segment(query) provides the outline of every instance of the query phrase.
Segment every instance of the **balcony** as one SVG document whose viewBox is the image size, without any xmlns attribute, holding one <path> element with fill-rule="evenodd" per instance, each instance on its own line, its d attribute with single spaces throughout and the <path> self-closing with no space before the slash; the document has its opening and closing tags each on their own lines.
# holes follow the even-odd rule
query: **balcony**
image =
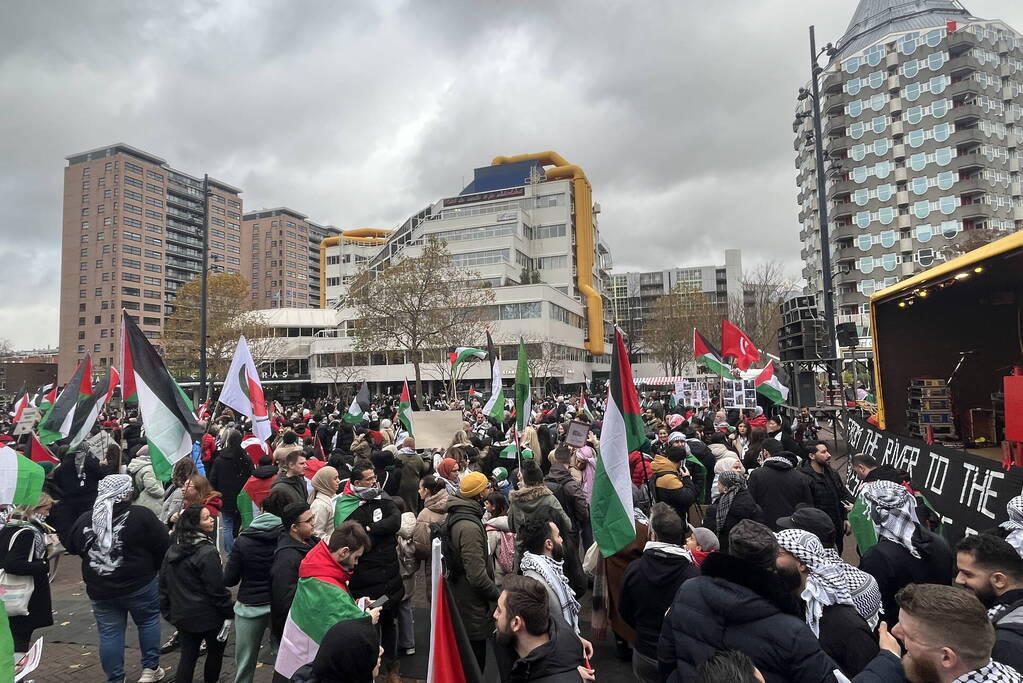
<svg viewBox="0 0 1023 683">
<path fill-rule="evenodd" d="M 833 259 L 836 264 L 843 262 L 850 262 L 854 261 L 865 253 L 857 247 L 849 245 L 849 246 L 841 247 L 835 250 Z"/>
<path fill-rule="evenodd" d="M 833 183 L 827 192 L 828 198 L 833 200 L 841 196 L 849 194 L 861 185 L 850 180 L 840 180 Z"/>
<path fill-rule="evenodd" d="M 842 271 L 837 272 L 833 278 L 834 285 L 852 284 L 854 285 L 862 279 L 863 279 L 864 275 L 855 269 L 852 269 L 846 272 Z"/>
<path fill-rule="evenodd" d="M 952 84 L 947 91 L 949 97 L 955 101 L 960 101 L 967 96 L 972 96 L 984 92 L 984 88 L 976 81 L 970 79 L 966 79 Z"/>
<path fill-rule="evenodd" d="M 979 128 L 967 128 L 969 129 L 958 130 L 950 136 L 950 144 L 955 147 L 965 146 L 985 143 L 988 139 Z"/>
<path fill-rule="evenodd" d="M 842 203 L 835 204 L 828 214 L 832 218 L 840 218 L 850 216 L 860 208 L 858 206 L 850 202 L 840 202 Z"/>
<path fill-rule="evenodd" d="M 982 70 L 983 66 L 977 58 L 977 57 L 968 52 L 951 59 L 943 70 L 947 73 L 952 75 L 961 77 L 978 70 Z"/>
<path fill-rule="evenodd" d="M 960 180 L 954 187 L 955 191 L 962 196 L 970 196 L 987 192 L 991 187 L 991 183 L 981 178 Z"/>
<path fill-rule="evenodd" d="M 985 117 L 985 111 L 975 104 L 968 104 L 955 107 L 951 110 L 952 119 L 955 123 L 957 127 L 971 125 L 980 119 Z"/>
<path fill-rule="evenodd" d="M 956 31 L 947 37 L 947 49 L 951 55 L 958 55 L 975 47 L 977 47 L 979 40 L 976 35 L 969 31 Z"/>
<path fill-rule="evenodd" d="M 960 154 L 953 158 L 950 168 L 961 172 L 967 172 L 993 166 L 992 162 L 986 157 L 977 151 L 973 151 L 964 154 Z"/>
<path fill-rule="evenodd" d="M 201 224 L 201 215 L 197 215 L 193 213 L 175 208 L 168 203 L 166 210 L 167 215 L 177 217 L 186 221 Z"/>
<path fill-rule="evenodd" d="M 896 204 L 899 206 L 908 206 L 910 202 L 909 194 L 907 190 L 904 190 L 896 192 Z"/>
<path fill-rule="evenodd" d="M 849 117 L 844 115 L 835 116 L 829 117 L 825 123 L 823 130 L 825 136 L 830 137 L 836 137 L 844 134 L 844 130 L 849 123 Z"/>
<path fill-rule="evenodd" d="M 843 238 L 853 237 L 859 235 L 862 231 L 857 227 L 851 224 L 839 225 L 832 225 L 830 235 L 831 239 L 836 240 Z"/>
<path fill-rule="evenodd" d="M 825 94 L 830 94 L 841 93 L 844 83 L 843 72 L 839 70 L 830 70 L 824 74 L 821 88 L 821 92 Z"/>
<path fill-rule="evenodd" d="M 957 217 L 966 220 L 988 219 L 999 216 L 998 210 L 990 204 L 979 202 L 960 206 L 956 211 Z"/>
</svg>

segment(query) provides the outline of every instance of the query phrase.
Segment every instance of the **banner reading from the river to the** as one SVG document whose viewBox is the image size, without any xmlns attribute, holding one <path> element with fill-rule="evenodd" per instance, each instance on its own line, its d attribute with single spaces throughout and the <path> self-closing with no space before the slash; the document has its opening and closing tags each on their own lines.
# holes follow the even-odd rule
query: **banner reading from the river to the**
<svg viewBox="0 0 1023 683">
<path fill-rule="evenodd" d="M 923 493 L 930 504 L 941 517 L 946 536 L 952 543 L 966 535 L 976 533 L 996 526 L 1007 519 L 1006 504 L 1012 497 L 1023 493 L 1023 468 L 1013 467 L 1009 472 L 1003 469 L 1000 462 L 973 455 L 964 451 L 926 443 L 920 440 L 883 431 L 862 420 L 849 417 L 849 436 L 850 452 L 871 455 L 881 462 L 910 472 L 912 488 Z"/>
</svg>

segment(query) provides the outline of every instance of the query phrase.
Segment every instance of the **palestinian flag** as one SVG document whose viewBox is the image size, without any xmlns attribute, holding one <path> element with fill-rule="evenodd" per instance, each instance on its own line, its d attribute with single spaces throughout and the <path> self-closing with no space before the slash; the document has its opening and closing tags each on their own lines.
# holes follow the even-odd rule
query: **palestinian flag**
<svg viewBox="0 0 1023 683">
<path fill-rule="evenodd" d="M 27 393 L 23 393 L 14 401 L 14 409 L 11 418 L 12 422 L 16 424 L 21 420 L 27 407 L 31 406 L 31 402 Z"/>
<path fill-rule="evenodd" d="M 700 363 L 704 365 L 714 374 L 720 377 L 728 379 L 733 379 L 731 368 L 721 360 L 721 354 L 710 343 L 706 341 L 698 331 L 694 327 L 694 358 Z"/>
<path fill-rule="evenodd" d="M 616 327 L 608 394 L 601 433 L 591 503 L 591 515 L 594 537 L 604 557 L 612 556 L 635 539 L 635 520 L 632 496 L 632 484 L 628 457 L 630 452 L 637 450 L 647 442 L 640 411 L 639 402 L 622 333 Z"/>
<path fill-rule="evenodd" d="M 7 681 L 14 681 L 16 673 L 14 658 L 15 653 L 12 633 L 10 629 L 6 608 L 0 602 L 0 680 Z"/>
<path fill-rule="evenodd" d="M 252 430 L 259 439 L 266 441 L 271 437 L 271 429 L 267 407 L 256 366 L 244 336 L 240 336 L 233 359 L 222 388 L 219 401 L 245 416 L 252 422 Z"/>
<path fill-rule="evenodd" d="M 528 425 L 531 418 L 531 402 L 530 379 L 528 367 L 528 358 L 524 341 L 520 338 L 518 353 L 514 391 L 515 391 L 516 425 L 517 434 L 521 435 L 524 429 Z"/>
<path fill-rule="evenodd" d="M 490 331 L 487 329 L 487 340 L 488 350 L 487 354 L 490 360 L 491 370 L 491 390 L 489 398 L 483 408 L 483 412 L 499 423 L 503 423 L 505 402 L 502 384 L 500 364 L 500 360 L 494 347 Z"/>
<path fill-rule="evenodd" d="M 353 400 L 347 412 L 342 418 L 346 423 L 356 425 L 361 423 L 371 407 L 369 390 L 367 381 L 364 380 L 359 390 Z"/>
<path fill-rule="evenodd" d="M 41 466 L 7 446 L 2 446 L 0 450 L 0 505 L 34 505 L 38 503 L 45 478 L 45 472 Z"/>
<path fill-rule="evenodd" d="M 455 347 L 449 354 L 449 359 L 453 368 L 459 364 L 468 360 L 477 359 L 482 359 L 486 357 L 486 352 L 480 349 L 469 347 Z"/>
<path fill-rule="evenodd" d="M 50 462 L 57 465 L 60 461 L 42 444 L 34 433 L 31 432 L 28 456 L 32 461 L 37 463 L 46 462 Z"/>
<path fill-rule="evenodd" d="M 789 389 L 781 383 L 775 374 L 773 362 L 769 362 L 759 373 L 755 379 L 755 385 L 758 393 L 764 396 L 776 404 L 784 403 L 787 399 L 789 394 Z"/>
<path fill-rule="evenodd" d="M 10 414 L 13 416 L 19 412 L 19 405 L 29 405 L 31 397 L 27 393 L 26 385 L 24 381 L 11 404 Z"/>
<path fill-rule="evenodd" d="M 122 317 L 121 332 L 120 362 L 119 365 L 124 376 L 121 391 L 121 395 L 124 403 L 133 405 L 137 404 L 137 395 L 134 370 L 132 363 L 132 354 L 129 345 L 129 336 L 126 330 L 126 321 L 129 316 L 125 313 Z"/>
<path fill-rule="evenodd" d="M 30 404 L 44 411 L 48 405 L 46 404 L 52 405 L 52 400 L 46 401 L 52 391 L 55 397 L 55 384 L 46 384 L 38 389 L 30 401 Z"/>
<path fill-rule="evenodd" d="M 91 374 L 91 356 L 87 356 L 80 362 L 71 379 L 58 396 L 40 422 L 37 428 L 41 442 L 47 445 L 71 435 L 72 426 L 79 403 L 89 397 L 92 393 Z"/>
<path fill-rule="evenodd" d="M 578 413 L 587 416 L 591 421 L 594 419 L 592 413 L 589 408 L 588 402 L 585 395 L 585 388 L 581 388 L 580 392 Z"/>
<path fill-rule="evenodd" d="M 131 378 L 130 385 L 134 387 L 155 473 L 159 479 L 166 482 L 170 479 L 174 464 L 183 457 L 191 457 L 193 442 L 201 437 L 204 431 L 195 418 L 190 402 L 164 365 L 158 353 L 128 314 L 123 312 L 123 329 L 126 335 L 126 345 L 123 369 L 126 375 L 125 386 L 129 385 L 128 374 L 131 367 Z"/>
<path fill-rule="evenodd" d="M 349 481 L 345 485 L 341 494 L 335 498 L 335 505 L 334 524 L 335 528 L 340 525 L 359 507 L 360 501 L 359 497 L 355 494 Z"/>
<path fill-rule="evenodd" d="M 74 451 L 89 435 L 103 407 L 112 395 L 114 390 L 118 386 L 119 376 L 114 367 L 108 367 L 107 372 L 103 379 L 93 387 L 89 397 L 79 402 L 72 422 L 69 445 L 69 451 Z"/>
<path fill-rule="evenodd" d="M 869 507 L 860 489 L 861 493 L 855 497 L 853 508 L 849 512 L 847 516 L 859 552 L 863 553 L 878 543 L 877 531 L 869 515 Z"/>
<path fill-rule="evenodd" d="M 468 635 L 458 609 L 451 595 L 443 572 L 441 546 L 437 540 L 432 547 L 430 655 L 429 655 L 427 679 L 428 683 L 482 683 L 483 679 L 471 647 Z"/>
<path fill-rule="evenodd" d="M 397 417 L 398 421 L 406 433 L 410 436 L 414 436 L 413 419 L 413 413 L 407 380 L 404 380 L 403 386 L 398 408 Z"/>
<path fill-rule="evenodd" d="M 356 604 L 347 588 L 348 573 L 331 557 L 326 541 L 320 541 L 308 554 L 299 566 L 297 587 L 285 624 L 274 668 L 274 680 L 290 680 L 296 671 L 306 664 L 312 662 L 327 631 L 340 621 L 369 617 Z"/>
<path fill-rule="evenodd" d="M 251 525 L 252 521 L 260 512 L 263 501 L 269 493 L 273 484 L 275 477 L 270 477 L 263 479 L 251 475 L 237 496 L 237 506 L 241 519 L 241 528 L 246 529 Z"/>
<path fill-rule="evenodd" d="M 470 386 L 468 393 L 468 398 L 473 399 L 479 396 L 480 395 L 475 389 L 473 386 Z"/>
</svg>

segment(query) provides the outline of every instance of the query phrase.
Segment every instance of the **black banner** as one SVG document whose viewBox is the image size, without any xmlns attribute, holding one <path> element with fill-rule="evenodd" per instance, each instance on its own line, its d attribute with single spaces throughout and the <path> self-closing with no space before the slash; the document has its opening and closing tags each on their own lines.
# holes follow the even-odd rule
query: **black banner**
<svg viewBox="0 0 1023 683">
<path fill-rule="evenodd" d="M 1015 467 L 1006 472 L 999 462 L 958 450 L 883 431 L 862 420 L 849 417 L 849 438 L 850 452 L 871 455 L 881 462 L 910 472 L 912 487 L 923 494 L 942 519 L 946 536 L 953 543 L 961 538 L 996 526 L 1007 519 L 1006 505 L 1010 499 L 1023 493 L 1023 468 Z"/>
<path fill-rule="evenodd" d="M 472 203 L 524 196 L 524 187 L 517 187 L 504 189 L 447 198 L 443 200 L 443 207 L 459 206 Z"/>
</svg>

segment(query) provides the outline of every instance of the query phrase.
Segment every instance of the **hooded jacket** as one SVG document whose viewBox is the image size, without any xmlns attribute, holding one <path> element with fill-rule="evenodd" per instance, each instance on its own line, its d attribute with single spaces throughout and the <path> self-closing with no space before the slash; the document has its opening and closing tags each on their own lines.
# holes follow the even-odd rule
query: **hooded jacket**
<svg viewBox="0 0 1023 683">
<path fill-rule="evenodd" d="M 127 472 L 132 478 L 134 487 L 140 491 L 135 503 L 149 509 L 158 516 L 162 513 L 163 505 L 164 487 L 156 475 L 149 455 L 138 455 L 127 464 Z"/>
<path fill-rule="evenodd" d="M 160 610 L 165 619 L 180 630 L 192 633 L 202 633 L 218 629 L 225 619 L 234 619 L 233 602 L 224 582 L 219 553 L 211 541 L 207 539 L 197 543 L 184 544 L 176 543 L 167 551 L 160 573 Z"/>
<path fill-rule="evenodd" d="M 553 463 L 543 482 L 555 496 L 568 516 L 576 533 L 589 524 L 590 516 L 590 507 L 589 500 L 580 482 L 576 481 L 565 464 Z"/>
<path fill-rule="evenodd" d="M 405 501 L 407 510 L 418 513 L 423 507 L 418 495 L 418 490 L 421 478 L 426 470 L 426 463 L 418 452 L 401 449 L 396 456 L 400 467 L 401 476 L 398 488 L 398 496 Z"/>
<path fill-rule="evenodd" d="M 573 529 L 571 521 L 563 509 L 560 503 L 547 486 L 541 484 L 534 486 L 524 487 L 509 493 L 509 529 L 514 532 L 531 516 L 545 509 L 549 511 L 550 518 L 555 521 L 563 537 L 571 534 Z"/>
<path fill-rule="evenodd" d="M 753 499 L 762 508 L 765 524 L 773 531 L 778 531 L 777 519 L 790 516 L 800 504 L 813 507 L 813 499 L 809 479 L 785 457 L 783 460 L 766 459 L 762 466 L 755 469 L 749 474 L 748 483 L 749 492 Z"/>
<path fill-rule="evenodd" d="M 626 623 L 636 631 L 637 636 L 633 645 L 640 654 L 652 659 L 657 658 L 657 644 L 665 614 L 670 607 L 678 588 L 687 580 L 700 575 L 700 570 L 684 555 L 671 553 L 659 548 L 644 550 L 641 557 L 629 565 L 625 572 L 620 591 L 619 613 Z"/>
<path fill-rule="evenodd" d="M 934 583 L 944 585 L 950 585 L 954 577 L 955 557 L 945 540 L 939 536 L 917 525 L 911 541 L 921 557 L 913 557 L 908 549 L 888 539 L 880 538 L 877 544 L 863 553 L 858 567 L 876 579 L 881 596 L 884 612 L 883 619 L 892 628 L 898 621 L 899 607 L 894 595 L 902 588 L 910 583 Z"/>
<path fill-rule="evenodd" d="M 657 502 L 664 502 L 672 506 L 683 520 L 687 519 L 689 509 L 696 501 L 698 493 L 691 476 L 682 476 L 678 474 L 679 465 L 663 455 L 656 455 L 650 465 L 652 473 L 650 479 L 654 485 L 654 491 Z"/>
<path fill-rule="evenodd" d="M 848 501 L 852 503 L 852 498 L 848 494 L 846 488 L 837 472 L 829 465 L 825 465 L 824 472 L 817 472 L 808 458 L 801 462 L 799 469 L 810 482 L 811 492 L 815 507 L 827 513 L 834 523 L 837 534 L 842 534 L 843 521 L 848 517 L 842 502 Z"/>
<path fill-rule="evenodd" d="M 309 552 L 318 542 L 314 536 L 307 544 L 296 540 L 283 528 L 279 534 L 276 548 L 274 552 L 270 571 L 271 583 L 271 631 L 279 642 L 297 587 L 299 566 Z"/>
<path fill-rule="evenodd" d="M 580 679 L 577 668 L 584 663 L 581 643 L 568 626 L 561 624 L 555 619 L 550 619 L 548 629 L 550 641 L 534 649 L 522 658 L 517 658 L 513 646 L 509 652 L 513 663 L 506 679 L 507 683 L 577 683 Z"/>
<path fill-rule="evenodd" d="M 288 502 L 307 502 L 307 487 L 306 483 L 307 479 L 302 475 L 286 476 L 283 474 L 279 474 L 271 486 L 271 490 L 278 489 L 285 491 L 289 498 Z"/>
<path fill-rule="evenodd" d="M 210 468 L 208 479 L 215 490 L 220 491 L 224 500 L 223 512 L 233 512 L 237 510 L 237 496 L 254 470 L 251 460 L 245 452 L 240 448 L 236 451 L 225 449 L 214 459 Z"/>
<path fill-rule="evenodd" d="M 487 536 L 482 522 L 483 508 L 478 502 L 457 495 L 449 497 L 447 508 L 449 517 L 455 515 L 475 518 L 456 520 L 449 528 L 452 545 L 463 570 L 452 574 L 449 587 L 466 629 L 472 639 L 483 639 L 493 631 L 492 605 L 500 595 L 495 583 L 494 563 L 489 552 Z"/>
<path fill-rule="evenodd" d="M 249 527 L 238 536 L 224 570 L 224 582 L 226 586 L 233 586 L 241 583 L 236 599 L 242 604 L 255 606 L 270 605 L 271 599 L 272 563 L 282 529 L 280 517 L 264 512 L 255 517 Z"/>
<path fill-rule="evenodd" d="M 1000 663 L 1011 666 L 1019 671 L 1023 671 L 1023 589 L 1010 590 L 996 599 L 995 614 L 992 618 L 992 622 L 995 628 L 996 641 L 992 652 L 992 659 Z"/>
<path fill-rule="evenodd" d="M 378 492 L 376 497 L 362 503 L 349 515 L 348 520 L 359 522 L 369 534 L 372 544 L 364 553 L 355 569 L 349 585 L 351 594 L 356 598 L 368 597 L 374 600 L 386 593 L 391 607 L 396 609 L 404 596 L 403 582 L 400 575 L 396 535 L 400 527 L 401 514 L 391 498 L 386 493 Z"/>
<path fill-rule="evenodd" d="M 427 497 L 422 508 L 417 516 L 416 526 L 413 535 L 413 541 L 417 558 L 424 560 L 430 558 L 432 538 L 430 525 L 443 522 L 446 516 L 449 495 L 445 488 L 438 492 Z"/>
</svg>

